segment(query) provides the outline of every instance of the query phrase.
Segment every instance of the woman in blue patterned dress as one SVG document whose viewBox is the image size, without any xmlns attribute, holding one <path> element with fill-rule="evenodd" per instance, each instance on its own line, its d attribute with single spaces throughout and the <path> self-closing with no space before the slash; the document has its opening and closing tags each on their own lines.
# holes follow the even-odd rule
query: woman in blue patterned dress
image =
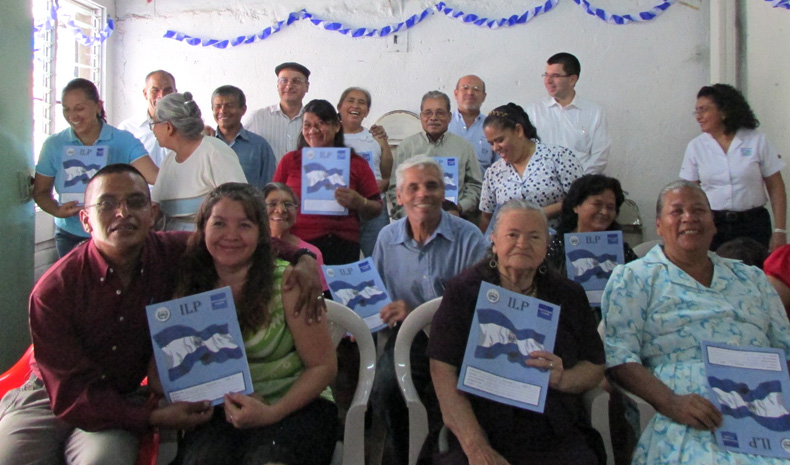
<svg viewBox="0 0 790 465">
<path fill-rule="evenodd" d="M 663 189 L 657 203 L 657 231 L 666 244 L 652 249 L 645 257 L 615 269 L 604 292 L 602 306 L 606 330 L 605 348 L 610 375 L 620 384 L 644 399 L 656 409 L 657 413 L 642 435 L 633 458 L 633 464 L 702 463 L 717 464 L 787 464 L 784 460 L 727 451 L 718 447 L 713 433 L 722 423 L 722 414 L 707 398 L 705 372 L 700 342 L 709 341 L 739 346 L 779 347 L 790 353 L 790 324 L 778 296 L 759 269 L 707 252 L 716 230 L 707 197 L 697 183 L 677 180 Z"/>
<path fill-rule="evenodd" d="M 480 228 L 485 234 L 497 207 L 512 199 L 527 199 L 542 207 L 549 220 L 549 227 L 558 226 L 563 200 L 573 182 L 583 174 L 582 168 L 575 156 L 568 148 L 544 145 L 540 141 L 536 129 L 521 106 L 511 103 L 494 109 L 484 120 L 483 129 L 489 143 L 500 158 L 486 170 L 482 186 L 481 199 L 479 207 L 481 211 Z"/>
</svg>

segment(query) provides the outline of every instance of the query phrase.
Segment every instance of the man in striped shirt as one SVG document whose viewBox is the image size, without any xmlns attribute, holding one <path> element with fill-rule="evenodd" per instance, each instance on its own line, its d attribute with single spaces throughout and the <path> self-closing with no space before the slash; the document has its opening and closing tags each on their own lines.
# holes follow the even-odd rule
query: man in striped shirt
<svg viewBox="0 0 790 465">
<path fill-rule="evenodd" d="M 277 88 L 280 99 L 280 103 L 254 111 L 243 124 L 246 129 L 266 139 L 271 146 L 278 163 L 286 153 L 295 150 L 302 125 L 303 105 L 303 100 L 309 89 L 309 81 L 310 71 L 303 65 L 293 62 L 287 62 L 279 65 L 274 69 L 277 76 Z"/>
</svg>

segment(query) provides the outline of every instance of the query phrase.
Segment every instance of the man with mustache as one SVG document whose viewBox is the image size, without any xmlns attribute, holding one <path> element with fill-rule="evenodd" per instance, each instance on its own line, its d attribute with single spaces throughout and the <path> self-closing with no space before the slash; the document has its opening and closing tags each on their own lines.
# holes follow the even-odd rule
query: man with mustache
<svg viewBox="0 0 790 465">
<path fill-rule="evenodd" d="M 132 465 L 137 457 L 138 436 L 153 427 L 181 429 L 190 428 L 209 420 L 212 410 L 208 402 L 177 402 L 159 409 L 137 390 L 148 372 L 153 355 L 144 306 L 172 299 L 177 268 L 189 234 L 181 232 L 152 232 L 157 206 L 151 203 L 147 182 L 133 166 L 124 164 L 110 164 L 99 170 L 87 185 L 84 208 L 80 213 L 80 221 L 91 237 L 50 268 L 38 282 L 31 293 L 29 308 L 30 329 L 35 353 L 31 366 L 33 375 L 24 386 L 3 396 L 0 407 L 0 464 L 43 464 L 61 463 L 65 455 L 68 465 L 103 463 Z M 313 278 L 315 286 L 309 284 L 309 274 L 315 275 L 315 261 L 307 259 L 295 267 L 309 271 L 300 279 L 304 295 L 313 296 L 312 302 L 323 302 L 317 276 Z"/>
<path fill-rule="evenodd" d="M 451 115 L 451 106 L 449 96 L 439 91 L 430 91 L 422 97 L 420 117 L 423 131 L 405 138 L 398 147 L 393 159 L 393 171 L 406 160 L 417 155 L 426 155 L 432 157 L 456 157 L 458 168 L 458 195 L 457 206 L 460 214 L 465 217 L 474 216 L 479 203 L 482 184 L 482 177 L 479 164 L 472 145 L 463 138 L 448 132 Z M 387 194 L 393 207 L 390 215 L 396 219 L 403 217 L 404 211 L 397 202 L 395 185 L 390 184 Z"/>
</svg>

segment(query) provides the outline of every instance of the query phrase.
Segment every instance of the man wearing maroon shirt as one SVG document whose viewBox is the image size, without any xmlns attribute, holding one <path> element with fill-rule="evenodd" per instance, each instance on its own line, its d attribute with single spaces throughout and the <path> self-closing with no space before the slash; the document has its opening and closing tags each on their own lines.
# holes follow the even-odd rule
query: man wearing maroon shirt
<svg viewBox="0 0 790 465">
<path fill-rule="evenodd" d="M 137 392 L 147 373 L 152 351 L 144 306 L 171 299 L 180 258 L 185 248 L 188 233 L 152 232 L 157 207 L 151 204 L 148 187 L 140 173 L 129 165 L 106 165 L 87 185 L 84 210 L 80 212 L 81 223 L 92 237 L 50 268 L 33 289 L 30 299 L 30 327 L 36 359 L 30 364 L 34 375 L 22 388 L 8 392 L 0 404 L 0 464 L 41 464 L 62 463 L 64 455 L 69 465 L 102 463 L 133 464 L 137 454 L 139 434 L 154 426 L 181 429 L 190 428 L 209 420 L 212 411 L 208 402 L 177 402 L 158 409 Z M 307 296 L 321 295 L 318 277 L 308 277 L 316 269 L 313 263 L 299 263 L 298 268 L 311 265 L 298 279 Z M 290 259 L 299 255 L 290 249 Z"/>
</svg>

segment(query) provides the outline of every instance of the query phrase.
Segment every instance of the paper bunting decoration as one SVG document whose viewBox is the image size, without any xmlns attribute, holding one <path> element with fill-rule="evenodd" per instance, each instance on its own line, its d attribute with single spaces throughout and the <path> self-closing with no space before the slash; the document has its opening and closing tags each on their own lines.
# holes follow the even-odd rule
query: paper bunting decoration
<svg viewBox="0 0 790 465">
<path fill-rule="evenodd" d="M 353 37 L 384 37 L 411 28 L 420 23 L 429 16 L 437 12 L 467 24 L 493 29 L 522 25 L 539 15 L 552 10 L 561 0 L 546 0 L 544 3 L 524 12 L 497 19 L 492 19 L 473 13 L 466 13 L 441 2 L 409 17 L 404 21 L 380 28 L 350 27 L 341 22 L 324 20 L 304 9 L 290 13 L 287 19 L 280 21 L 256 34 L 228 39 L 203 39 L 173 30 L 167 30 L 163 37 L 184 42 L 193 46 L 213 47 L 223 49 L 244 44 L 250 44 L 267 38 L 299 20 L 308 20 L 314 25 L 328 31 L 332 31 Z M 573 0 L 586 9 L 588 13 L 612 24 L 625 24 L 629 22 L 646 21 L 653 20 L 677 0 L 667 0 L 647 11 L 634 14 L 612 15 L 601 9 L 592 7 L 587 0 Z"/>
<path fill-rule="evenodd" d="M 781 8 L 785 9 L 790 10 L 790 0 L 764 0 L 770 2 L 774 8 Z"/>
<path fill-rule="evenodd" d="M 107 40 L 114 30 L 114 21 L 109 17 L 106 25 L 97 35 L 91 36 L 86 35 L 70 16 L 66 14 L 59 15 L 60 8 L 53 6 L 50 10 L 44 21 L 39 24 L 34 24 L 33 31 L 36 33 L 53 29 L 58 23 L 59 16 L 62 16 L 61 20 L 64 25 L 74 33 L 76 41 L 85 46 L 92 46 L 100 44 Z"/>
<path fill-rule="evenodd" d="M 588 0 L 573 0 L 579 5 L 583 7 L 589 15 L 595 16 L 604 21 L 611 24 L 622 25 L 631 22 L 641 22 L 650 21 L 654 19 L 677 1 L 675 0 L 667 0 L 649 10 L 634 14 L 627 14 L 623 15 L 611 14 L 602 9 L 593 7 Z"/>
</svg>

